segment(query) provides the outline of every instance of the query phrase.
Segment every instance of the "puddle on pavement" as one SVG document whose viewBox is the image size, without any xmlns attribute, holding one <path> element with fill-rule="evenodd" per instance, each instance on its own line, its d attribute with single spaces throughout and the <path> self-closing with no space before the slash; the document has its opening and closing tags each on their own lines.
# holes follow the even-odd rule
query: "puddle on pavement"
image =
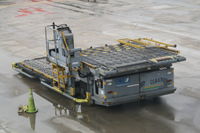
<svg viewBox="0 0 200 133">
<path fill-rule="evenodd" d="M 173 110 L 170 106 L 166 104 L 164 99 L 160 98 L 150 100 L 146 101 L 132 103 L 111 107 L 105 107 L 94 105 L 78 104 L 55 92 L 41 85 L 40 85 L 38 81 L 34 81 L 23 76 L 20 80 L 29 87 L 33 88 L 35 95 L 40 97 L 46 100 L 50 105 L 51 110 L 49 116 L 45 116 L 50 118 L 47 118 L 48 123 L 57 131 L 55 132 L 61 133 L 66 131 L 73 132 L 81 132 L 85 133 L 92 132 L 100 132 L 107 133 L 105 132 L 114 133 L 129 132 L 133 131 L 142 132 L 146 130 L 150 133 L 159 130 L 163 130 L 163 133 L 174 132 L 173 130 L 167 122 L 166 122 L 159 118 L 162 117 L 168 120 L 174 120 L 174 115 Z M 31 129 L 37 130 L 37 124 L 34 116 L 29 117 L 25 117 L 29 119 Z M 36 116 L 40 114 L 40 111 L 45 111 L 40 109 Z M 43 116 L 40 115 L 40 117 L 45 117 Z M 159 126 L 157 125 L 159 122 Z"/>
</svg>

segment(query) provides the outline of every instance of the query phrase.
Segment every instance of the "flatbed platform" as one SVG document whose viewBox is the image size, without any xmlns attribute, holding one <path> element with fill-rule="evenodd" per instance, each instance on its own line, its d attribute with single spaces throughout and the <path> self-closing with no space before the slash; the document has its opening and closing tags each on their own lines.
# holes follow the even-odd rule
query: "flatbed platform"
<svg viewBox="0 0 200 133">
<path fill-rule="evenodd" d="M 118 74 L 126 72 L 133 71 L 137 72 L 141 69 L 142 72 L 144 68 L 169 64 L 185 60 L 185 58 L 181 56 L 178 55 L 178 51 L 177 51 L 163 47 L 159 47 L 154 45 L 141 45 L 141 44 L 137 42 L 129 41 L 129 45 L 120 43 L 121 44 L 112 45 L 108 45 L 100 47 L 93 48 L 89 48 L 81 51 L 82 62 L 87 62 L 85 63 L 91 64 L 97 68 L 101 68 L 104 72 L 104 76 L 111 73 L 117 72 Z M 50 79 L 52 79 L 52 69 L 51 62 L 47 61 L 46 57 L 40 57 L 42 58 L 37 58 L 23 61 L 23 62 L 16 63 L 18 66 L 23 68 L 24 69 L 33 70 Z"/>
<path fill-rule="evenodd" d="M 99 68 L 102 68 L 104 72 L 105 70 L 104 76 L 115 72 L 110 72 L 115 70 L 118 74 L 131 71 L 134 72 L 145 71 L 143 70 L 149 67 L 158 66 L 159 66 L 173 63 L 185 60 L 185 58 L 181 56 L 178 55 L 179 51 L 169 48 L 168 47 L 168 46 L 172 46 L 174 47 L 176 45 L 167 44 L 152 40 L 149 39 L 144 41 L 148 41 L 148 43 L 146 43 L 136 40 L 124 39 L 123 41 L 119 40 L 120 43 L 115 45 L 108 45 L 100 47 L 93 48 L 89 48 L 81 52 L 82 58 L 83 61 L 93 65 Z M 164 44 L 164 46 L 161 45 Z"/>
<path fill-rule="evenodd" d="M 52 68 L 51 63 L 48 61 L 47 61 L 46 57 L 41 57 L 39 58 L 32 59 L 28 60 L 25 60 L 21 62 L 16 63 L 15 66 L 16 64 L 15 68 L 19 68 L 18 71 L 23 72 L 28 76 L 31 77 L 31 76 L 33 77 L 35 76 L 39 78 L 43 78 L 47 80 L 51 80 L 53 79 Z"/>
<path fill-rule="evenodd" d="M 133 65 L 139 62 L 143 62 L 149 60 L 153 58 L 156 58 L 164 56 L 173 56 L 177 55 L 175 53 L 161 48 L 155 47 L 147 47 L 142 49 L 129 46 L 121 44 L 116 44 L 118 45 L 103 46 L 105 47 L 90 48 L 86 50 L 85 49 L 82 53 L 85 58 L 88 58 L 88 60 L 90 63 L 99 66 L 97 65 L 102 65 L 108 67 L 119 67 L 128 65 L 132 64 Z"/>
</svg>

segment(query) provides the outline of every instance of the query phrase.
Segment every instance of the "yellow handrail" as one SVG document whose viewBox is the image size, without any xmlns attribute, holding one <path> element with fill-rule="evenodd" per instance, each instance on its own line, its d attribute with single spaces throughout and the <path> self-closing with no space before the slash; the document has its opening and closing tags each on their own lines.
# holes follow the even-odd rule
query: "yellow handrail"
<svg viewBox="0 0 200 133">
<path fill-rule="evenodd" d="M 117 40 L 119 43 L 133 47 L 138 48 L 144 48 L 144 47 L 131 43 L 130 43 L 125 40 L 129 40 L 127 39 L 121 39 Z"/>
<path fill-rule="evenodd" d="M 144 40 L 150 41 L 156 43 L 164 45 L 168 47 L 176 47 L 176 45 L 174 44 L 169 44 L 158 41 L 151 39 L 145 38 L 141 38 Z"/>
</svg>

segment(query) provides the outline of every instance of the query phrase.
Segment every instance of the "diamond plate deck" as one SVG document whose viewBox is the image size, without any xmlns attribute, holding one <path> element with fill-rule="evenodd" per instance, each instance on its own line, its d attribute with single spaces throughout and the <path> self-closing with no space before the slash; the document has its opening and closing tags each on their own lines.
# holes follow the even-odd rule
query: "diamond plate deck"
<svg viewBox="0 0 200 133">
<path fill-rule="evenodd" d="M 47 61 L 46 57 L 42 57 L 40 58 L 36 58 L 31 60 L 27 60 L 23 61 L 23 64 L 32 68 L 41 72 L 45 74 L 47 74 L 51 76 L 52 76 L 52 67 L 50 63 L 50 62 Z"/>
<path fill-rule="evenodd" d="M 98 65 L 102 65 L 108 67 L 119 67 L 133 64 L 132 65 L 144 62 L 149 60 L 153 58 L 155 58 L 167 56 L 173 56 L 177 55 L 176 53 L 168 50 L 157 47 L 153 47 L 137 48 L 121 44 L 116 44 L 118 45 L 110 45 L 102 47 L 92 48 L 87 49 L 82 51 L 83 60 L 85 60 L 85 61 L 98 66 Z"/>
</svg>

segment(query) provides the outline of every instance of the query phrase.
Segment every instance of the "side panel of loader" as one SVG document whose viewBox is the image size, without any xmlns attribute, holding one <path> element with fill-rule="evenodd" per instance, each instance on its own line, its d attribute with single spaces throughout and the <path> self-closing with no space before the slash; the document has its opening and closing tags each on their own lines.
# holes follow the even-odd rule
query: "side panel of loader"
<svg viewBox="0 0 200 133">
<path fill-rule="evenodd" d="M 139 74 L 134 74 L 132 75 L 128 75 L 117 77 L 110 79 L 106 80 L 107 84 L 105 87 L 105 91 L 106 91 L 108 99 L 109 98 L 114 98 L 126 96 L 135 94 L 139 94 Z"/>
<path fill-rule="evenodd" d="M 104 87 L 104 89 L 100 89 L 106 97 L 107 98 L 101 98 L 102 103 L 96 103 L 98 104 L 110 106 L 111 105 L 115 105 L 129 102 L 134 101 L 145 98 L 151 97 L 155 97 L 160 96 L 166 94 L 172 93 L 176 90 L 174 87 L 174 81 L 173 68 L 165 68 L 162 70 L 158 69 L 158 70 L 149 71 L 145 72 L 117 77 L 110 78 L 105 80 L 106 84 Z M 101 97 L 100 95 L 99 98 Z"/>
<path fill-rule="evenodd" d="M 173 68 L 169 68 L 171 69 L 160 70 L 149 72 L 141 73 L 140 76 L 140 89 L 141 93 L 145 92 L 156 91 L 162 91 L 162 89 L 172 88 L 174 87 L 173 85 L 174 77 L 173 72 Z"/>
</svg>

